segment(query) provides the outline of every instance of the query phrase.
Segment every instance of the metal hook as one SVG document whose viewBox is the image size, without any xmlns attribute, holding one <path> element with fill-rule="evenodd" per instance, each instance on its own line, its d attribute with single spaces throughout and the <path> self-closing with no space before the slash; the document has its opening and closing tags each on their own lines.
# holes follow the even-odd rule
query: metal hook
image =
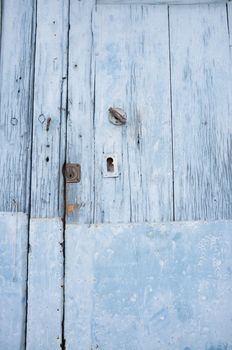
<svg viewBox="0 0 232 350">
<path fill-rule="evenodd" d="M 109 111 L 109 119 L 112 124 L 116 125 L 120 125 L 125 124 L 127 120 L 127 116 L 125 112 L 120 108 L 116 108 L 110 107 L 108 111 Z"/>
</svg>

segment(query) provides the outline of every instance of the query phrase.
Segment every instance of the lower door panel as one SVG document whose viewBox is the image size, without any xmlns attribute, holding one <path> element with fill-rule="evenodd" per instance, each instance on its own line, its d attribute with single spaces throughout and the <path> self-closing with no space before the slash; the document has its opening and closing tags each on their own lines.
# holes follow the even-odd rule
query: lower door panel
<svg viewBox="0 0 232 350">
<path fill-rule="evenodd" d="M 65 330 L 66 346 L 68 350 L 87 349 L 116 350 L 120 349 L 137 350 L 179 349 L 188 350 L 211 350 L 232 349 L 232 221 L 218 221 L 216 222 L 187 222 L 156 224 L 131 224 L 113 225 L 109 224 L 91 225 L 68 225 L 66 232 Z"/>
</svg>

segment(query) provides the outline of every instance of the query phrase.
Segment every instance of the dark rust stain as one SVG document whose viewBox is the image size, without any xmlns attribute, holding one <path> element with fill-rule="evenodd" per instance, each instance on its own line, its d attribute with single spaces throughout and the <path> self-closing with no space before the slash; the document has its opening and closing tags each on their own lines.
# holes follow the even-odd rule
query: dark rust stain
<svg viewBox="0 0 232 350">
<path fill-rule="evenodd" d="M 66 203 L 66 214 L 73 214 L 74 210 L 79 208 L 79 206 L 76 202 L 75 204 L 73 203 Z"/>
</svg>

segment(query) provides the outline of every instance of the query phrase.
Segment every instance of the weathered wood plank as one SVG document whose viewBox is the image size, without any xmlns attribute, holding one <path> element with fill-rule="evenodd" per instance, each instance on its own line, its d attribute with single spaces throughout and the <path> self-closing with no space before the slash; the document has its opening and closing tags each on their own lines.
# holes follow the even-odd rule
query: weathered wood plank
<svg viewBox="0 0 232 350">
<path fill-rule="evenodd" d="M 94 138 L 95 146 L 95 222 L 129 222 L 165 220 L 172 220 L 172 166 L 169 64 L 168 17 L 167 6 L 127 6 L 98 6 L 95 16 L 95 24 L 93 28 L 95 39 L 96 73 L 95 106 L 95 134 Z M 115 126 L 108 121 L 108 107 L 119 107 L 124 109 L 127 114 L 127 123 L 123 126 Z M 104 177 L 105 157 L 112 154 L 117 157 L 119 177 Z"/>
<path fill-rule="evenodd" d="M 63 197 L 59 196 L 63 181 L 62 172 L 62 167 L 64 160 L 65 136 L 64 132 L 66 99 L 66 91 L 67 49 L 68 15 L 68 6 L 67 1 L 53 1 L 39 0 L 37 3 L 37 24 L 36 47 L 35 70 L 34 106 L 33 137 L 32 177 L 31 198 L 31 213 L 32 217 L 49 217 L 58 216 L 61 212 Z"/>
<path fill-rule="evenodd" d="M 228 23 L 229 37 L 230 47 L 232 47 L 232 4 L 230 1 L 227 5 L 228 17 Z"/>
<path fill-rule="evenodd" d="M 213 219 L 228 219 L 232 217 L 232 169 L 231 165 L 232 143 L 231 133 L 232 97 L 230 55 L 229 50 L 226 5 L 216 5 L 182 6 L 170 7 L 171 58 L 172 82 L 174 154 L 176 220 Z"/>
<path fill-rule="evenodd" d="M 232 284 L 231 275 L 232 267 L 231 220 L 205 223 L 199 222 L 159 224 L 101 225 L 68 225 L 66 233 L 66 297 L 65 330 L 66 345 L 68 350 L 87 349 L 115 350 L 122 349 L 145 350 L 163 349 L 230 349 L 232 345 L 232 303 L 231 296 Z"/>
<path fill-rule="evenodd" d="M 26 298 L 27 258 L 27 236 L 28 224 L 27 215 L 20 213 L 0 213 L 0 348 L 6 350 L 19 350 L 23 349 L 24 344 L 25 328 Z"/>
<path fill-rule="evenodd" d="M 0 44 L 1 46 L 1 41 L 2 27 L 2 0 L 0 0 Z"/>
<path fill-rule="evenodd" d="M 51 219 L 31 219 L 30 224 L 30 240 L 28 276 L 28 307 L 27 330 L 27 350 L 41 349 L 60 349 L 61 337 L 61 331 L 63 300 L 62 296 L 63 282 L 63 252 L 62 248 L 63 236 L 63 228 L 61 220 L 57 218 Z"/>
<path fill-rule="evenodd" d="M 1 152 L 0 163 L 0 210 L 5 211 L 28 211 L 28 200 L 30 171 L 31 127 L 31 105 L 32 90 L 31 85 L 32 81 L 33 57 L 33 7 L 34 3 L 30 0 L 20 0 L 18 1 L 10 0 L 3 3 L 1 7 L 3 9 L 0 32 L 1 36 L 0 71 L 0 145 Z"/>
<path fill-rule="evenodd" d="M 225 3 L 229 0 L 97 0 L 97 3 L 104 4 L 149 4 L 158 5 L 165 4 L 169 5 L 178 4 L 182 5 L 199 4 L 203 4 L 221 3 Z"/>
<path fill-rule="evenodd" d="M 92 48 L 93 44 L 92 29 L 92 12 L 95 0 L 81 1 L 70 0 L 70 19 L 69 52 L 69 81 L 68 85 L 69 103 L 69 113 L 67 127 L 67 162 L 76 163 L 81 164 L 81 183 L 66 184 L 66 206 L 67 222 L 73 222 L 88 223 L 93 221 L 93 190 L 93 156 L 93 90 L 94 70 L 92 58 Z"/>
</svg>

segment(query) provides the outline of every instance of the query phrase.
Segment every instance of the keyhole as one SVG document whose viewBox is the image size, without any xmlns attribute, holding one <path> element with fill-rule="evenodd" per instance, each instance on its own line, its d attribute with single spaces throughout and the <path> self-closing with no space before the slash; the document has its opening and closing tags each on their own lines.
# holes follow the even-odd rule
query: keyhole
<svg viewBox="0 0 232 350">
<path fill-rule="evenodd" d="M 104 158 L 103 169 L 103 176 L 107 178 L 111 178 L 118 177 L 118 166 L 117 155 L 112 153 L 107 153 L 109 154 L 104 154 Z"/>
<path fill-rule="evenodd" d="M 114 161 L 112 157 L 108 157 L 107 160 L 107 172 L 112 172 L 110 173 L 114 172 Z"/>
</svg>

